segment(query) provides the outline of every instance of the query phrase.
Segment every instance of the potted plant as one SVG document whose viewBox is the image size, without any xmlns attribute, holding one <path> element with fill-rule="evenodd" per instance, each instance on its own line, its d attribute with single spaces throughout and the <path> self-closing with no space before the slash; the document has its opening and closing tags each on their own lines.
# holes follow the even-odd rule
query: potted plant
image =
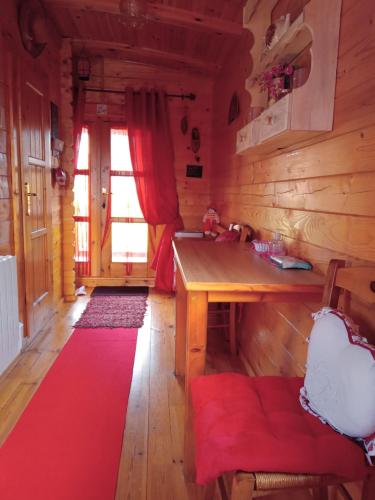
<svg viewBox="0 0 375 500">
<path fill-rule="evenodd" d="M 267 91 L 269 101 L 276 101 L 291 91 L 293 74 L 295 69 L 293 65 L 289 64 L 278 64 L 266 70 L 258 77 L 257 81 L 260 87 L 261 91 Z"/>
</svg>

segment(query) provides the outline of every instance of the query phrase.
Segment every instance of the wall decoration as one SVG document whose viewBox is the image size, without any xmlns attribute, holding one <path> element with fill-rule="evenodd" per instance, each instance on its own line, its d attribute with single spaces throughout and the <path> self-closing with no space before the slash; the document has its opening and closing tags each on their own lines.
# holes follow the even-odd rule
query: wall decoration
<svg viewBox="0 0 375 500">
<path fill-rule="evenodd" d="M 186 168 L 186 177 L 201 178 L 202 178 L 203 170 L 203 166 L 201 165 L 187 165 Z"/>
<path fill-rule="evenodd" d="M 201 145 L 200 138 L 200 133 L 198 128 L 194 127 L 192 130 L 191 135 L 191 149 L 195 155 L 199 150 Z"/>
<path fill-rule="evenodd" d="M 82 49 L 77 59 L 77 71 L 78 79 L 83 81 L 87 81 L 90 79 L 91 71 L 91 64 L 90 59 L 88 55 L 85 51 L 86 50 Z"/>
<path fill-rule="evenodd" d="M 269 26 L 265 34 L 264 49 L 264 54 L 273 48 L 287 31 L 290 26 L 290 15 L 289 13 L 284 16 L 282 16 Z"/>
<path fill-rule="evenodd" d="M 240 101 L 237 92 L 235 92 L 232 96 L 230 103 L 228 114 L 228 124 L 231 124 L 240 114 Z"/>
<path fill-rule="evenodd" d="M 39 0 L 22 0 L 18 9 L 18 23 L 21 40 L 26 51 L 34 58 L 38 57 L 44 50 L 47 44 L 47 23 L 45 13 Z"/>
<path fill-rule="evenodd" d="M 186 135 L 189 126 L 188 121 L 188 117 L 186 113 L 185 114 L 182 118 L 180 124 L 180 128 L 183 135 Z"/>
<path fill-rule="evenodd" d="M 54 102 L 50 102 L 50 111 L 51 131 L 51 139 L 60 137 L 59 136 L 59 112 L 58 107 Z"/>
<path fill-rule="evenodd" d="M 97 104 L 96 109 L 96 114 L 99 116 L 103 116 L 107 115 L 108 109 L 108 108 L 107 104 Z"/>
<path fill-rule="evenodd" d="M 276 101 L 291 91 L 292 87 L 293 76 L 295 68 L 292 64 L 278 64 L 265 71 L 258 77 L 257 81 L 262 92 L 268 92 L 268 99 Z"/>
</svg>

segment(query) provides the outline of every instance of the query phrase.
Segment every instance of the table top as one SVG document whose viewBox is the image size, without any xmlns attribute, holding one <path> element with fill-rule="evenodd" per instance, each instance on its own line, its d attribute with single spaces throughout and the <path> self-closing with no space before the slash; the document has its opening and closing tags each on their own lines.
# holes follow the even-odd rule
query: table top
<svg viewBox="0 0 375 500">
<path fill-rule="evenodd" d="M 175 259 L 181 273 L 185 288 L 190 291 L 266 292 L 322 292 L 324 284 L 324 278 L 306 270 L 284 270 L 276 267 L 258 255 L 250 248 L 249 243 L 229 242 L 220 242 L 190 239 L 175 239 L 173 244 Z"/>
</svg>

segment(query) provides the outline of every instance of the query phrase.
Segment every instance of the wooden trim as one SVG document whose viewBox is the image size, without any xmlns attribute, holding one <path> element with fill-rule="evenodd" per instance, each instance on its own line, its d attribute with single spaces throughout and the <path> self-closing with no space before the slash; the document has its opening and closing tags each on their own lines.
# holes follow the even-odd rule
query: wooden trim
<svg viewBox="0 0 375 500">
<path fill-rule="evenodd" d="M 189 29 L 207 32 L 212 32 L 218 35 L 228 35 L 237 37 L 241 36 L 242 30 L 241 24 L 220 18 L 205 15 L 200 12 L 179 8 L 161 4 L 148 3 L 148 16 L 151 21 Z M 117 15 L 121 15 L 119 8 L 119 1 L 112 2 L 107 0 L 85 0 L 81 1 L 77 0 L 46 0 L 46 7 L 74 9 L 76 10 L 100 12 Z"/>
<path fill-rule="evenodd" d="M 73 134 L 73 100 L 72 77 L 72 60 L 71 39 L 64 39 L 62 45 L 60 56 L 61 64 L 60 74 L 61 82 L 61 114 L 64 118 L 62 122 L 62 138 L 65 144 L 64 151 L 62 157 L 62 166 L 72 179 L 74 167 Z M 74 230 L 73 207 L 73 186 L 71 185 L 65 189 L 62 201 L 62 230 L 63 228 L 62 241 L 63 273 L 63 293 L 65 300 L 69 302 L 75 299 L 75 280 L 74 249 L 74 241 L 75 237 Z"/>
<path fill-rule="evenodd" d="M 361 268 L 357 267 L 351 268 L 342 268 L 337 270 L 336 283 L 336 287 L 343 288 L 358 296 L 363 300 L 370 303 L 375 303 L 375 287 L 371 284 L 375 282 L 375 267 L 365 267 Z"/>
<path fill-rule="evenodd" d="M 175 335 L 175 376 L 185 376 L 186 338 L 187 305 L 186 307 L 187 300 L 186 291 L 181 276 L 180 270 L 177 267 L 176 274 L 176 331 L 181 332 L 181 335 Z"/>
<path fill-rule="evenodd" d="M 313 302 L 320 303 L 322 299 L 322 294 L 321 287 L 317 285 L 317 292 L 311 292 L 311 286 L 309 286 L 309 291 L 301 290 L 297 292 L 274 292 L 270 291 L 266 292 L 253 292 L 250 290 L 247 292 L 231 292 L 209 291 L 208 294 L 208 302 L 305 302 Z"/>
<path fill-rule="evenodd" d="M 7 140 L 9 145 L 8 166 L 10 177 L 10 190 L 12 202 L 13 241 L 12 250 L 16 256 L 17 260 L 18 296 L 19 302 L 19 319 L 24 323 L 24 335 L 26 335 L 28 326 L 27 321 L 25 298 L 26 294 L 24 277 L 25 273 L 24 238 L 23 230 L 24 226 L 22 203 L 22 172 L 20 160 L 21 156 L 19 109 L 18 108 L 19 96 L 17 59 L 15 56 L 15 50 L 1 36 L 1 49 L 4 55 L 5 87 L 7 107 L 5 112 L 8 127 L 7 134 Z"/>
<path fill-rule="evenodd" d="M 114 286 L 137 285 L 142 285 L 152 287 L 154 287 L 155 281 L 153 278 L 143 278 L 127 276 L 122 278 L 118 278 L 112 277 L 113 278 L 99 277 L 84 277 L 77 279 L 77 284 L 83 285 L 88 287 L 103 286 Z"/>
<path fill-rule="evenodd" d="M 345 266 L 345 261 L 337 259 L 334 259 L 330 261 L 326 277 L 326 283 L 324 289 L 322 303 L 323 305 L 332 307 L 336 308 L 338 304 L 340 292 L 340 288 L 337 286 L 336 279 L 337 273 L 339 269 Z"/>
<path fill-rule="evenodd" d="M 255 478 L 254 474 L 248 473 L 241 473 L 239 472 L 234 475 L 232 483 L 231 500 L 242 500 L 246 498 L 252 499 L 252 494 L 255 488 Z"/>
<path fill-rule="evenodd" d="M 187 292 L 186 340 L 185 388 L 185 424 L 184 447 L 184 468 L 185 478 L 189 481 L 194 480 L 195 472 L 195 460 L 193 433 L 193 413 L 191 399 L 191 389 L 190 382 L 192 377 L 203 375 L 205 370 L 205 365 L 207 338 L 207 294 L 203 291 Z"/>
</svg>

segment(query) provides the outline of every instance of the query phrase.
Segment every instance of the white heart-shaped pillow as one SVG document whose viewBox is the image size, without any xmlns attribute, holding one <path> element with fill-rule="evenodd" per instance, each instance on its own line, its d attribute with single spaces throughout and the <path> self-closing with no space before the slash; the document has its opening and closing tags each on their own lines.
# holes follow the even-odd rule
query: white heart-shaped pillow
<svg viewBox="0 0 375 500">
<path fill-rule="evenodd" d="M 375 347 L 368 344 L 366 340 L 359 337 L 351 320 L 338 311 L 328 308 L 324 308 L 314 316 L 315 323 L 311 333 L 307 361 L 307 369 L 304 385 L 308 407 L 340 432 L 355 438 L 363 438 L 375 432 Z"/>
</svg>

